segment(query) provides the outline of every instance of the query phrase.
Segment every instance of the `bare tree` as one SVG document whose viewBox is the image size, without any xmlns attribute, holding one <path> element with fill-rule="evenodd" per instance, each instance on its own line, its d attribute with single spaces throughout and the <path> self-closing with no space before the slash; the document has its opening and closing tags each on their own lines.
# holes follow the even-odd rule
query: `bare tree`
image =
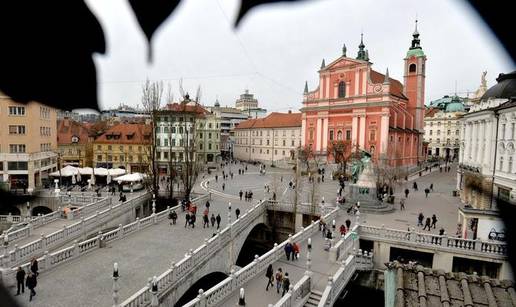
<svg viewBox="0 0 516 307">
<path fill-rule="evenodd" d="M 309 172 L 310 170 L 310 159 L 312 159 L 313 155 L 313 150 L 311 146 L 307 145 L 303 146 L 299 146 L 297 150 L 298 154 L 298 158 L 300 162 L 306 165 L 306 172 Z"/>
<path fill-rule="evenodd" d="M 158 170 L 156 158 L 156 155 L 158 143 L 156 136 L 157 128 L 156 130 L 157 115 L 161 105 L 163 90 L 163 82 L 151 82 L 148 78 L 142 87 L 142 97 L 141 99 L 143 108 L 151 116 L 151 122 L 152 136 L 149 155 L 150 157 L 151 167 L 148 173 L 151 183 L 152 192 L 156 194 L 159 190 L 158 181 Z"/>
<path fill-rule="evenodd" d="M 335 163 L 339 165 L 339 172 L 345 172 L 347 168 L 347 164 L 351 157 L 351 141 L 347 140 L 345 141 L 339 140 L 331 143 L 328 147 L 328 154 L 333 156 Z"/>
</svg>

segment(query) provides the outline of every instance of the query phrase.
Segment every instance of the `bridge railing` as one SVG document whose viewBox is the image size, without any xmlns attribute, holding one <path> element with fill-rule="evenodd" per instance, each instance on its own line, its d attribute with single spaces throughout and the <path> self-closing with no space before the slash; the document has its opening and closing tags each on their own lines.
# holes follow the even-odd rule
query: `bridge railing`
<svg viewBox="0 0 516 307">
<path fill-rule="evenodd" d="M 360 225 L 359 233 L 362 238 L 368 239 L 392 241 L 394 243 L 409 243 L 423 247 L 430 247 L 439 250 L 439 249 L 461 253 L 473 254 L 486 257 L 494 257 L 507 258 L 507 244 L 501 242 L 483 241 L 479 239 L 473 240 L 447 236 L 443 236 L 425 233 L 419 233 L 414 231 L 408 231 L 386 228 L 384 226 L 380 227 L 364 225 Z"/>
<path fill-rule="evenodd" d="M 209 239 L 194 251 L 188 252 L 182 260 L 174 264 L 157 278 L 158 292 L 159 297 L 175 286 L 184 278 L 190 274 L 198 266 L 205 262 L 218 251 L 223 248 L 237 235 L 254 220 L 263 214 L 266 208 L 265 200 L 256 205 L 246 212 L 238 219 L 227 226 L 215 236 Z M 128 306 L 132 307 L 141 306 L 145 306 L 150 304 L 150 287 L 147 285 L 125 300 L 120 306 Z"/>
<path fill-rule="evenodd" d="M 343 261 L 341 266 L 334 275 L 328 278 L 328 284 L 321 297 L 318 307 L 333 306 L 342 291 L 346 286 L 355 272 L 358 270 L 371 270 L 373 266 L 372 254 L 370 253 L 359 251 L 358 253 L 349 255 L 346 260 Z"/>
<path fill-rule="evenodd" d="M 293 212 L 294 210 L 294 204 L 290 203 L 283 203 L 276 201 L 269 201 L 268 205 L 268 209 L 270 210 L 274 210 L 288 212 Z M 320 213 L 320 209 L 319 205 L 316 205 L 312 207 L 312 205 L 307 203 L 301 203 L 296 206 L 296 210 L 298 213 L 307 214 L 315 214 L 319 215 Z"/>
<path fill-rule="evenodd" d="M 0 222 L 4 222 L 17 223 L 23 220 L 23 217 L 19 215 L 11 215 L 10 213 L 7 215 L 0 215 Z"/>
<path fill-rule="evenodd" d="M 294 242 L 301 242 L 306 240 L 319 231 L 319 225 L 320 221 L 318 220 L 295 234 L 288 239 L 279 244 L 275 244 L 273 248 L 263 255 L 259 257 L 255 256 L 255 260 L 231 275 L 223 281 L 208 290 L 184 306 L 193 307 L 206 307 L 217 306 L 233 293 L 249 281 L 266 270 L 269 265 L 274 263 L 283 257 L 285 257 L 284 248 L 289 241 Z M 322 218 L 326 220 L 332 220 L 338 215 L 338 208 L 334 210 Z"/>
<path fill-rule="evenodd" d="M 359 243 L 357 238 L 353 241 L 352 235 L 353 232 L 358 234 L 359 225 L 355 225 L 351 230 L 347 232 L 345 236 L 340 239 L 334 246 L 330 248 L 329 255 L 329 261 L 336 262 L 342 257 L 346 257 L 352 251 L 355 246 L 355 242 Z"/>
<path fill-rule="evenodd" d="M 303 306 L 307 299 L 311 291 L 311 287 L 312 279 L 310 274 L 306 274 L 293 286 L 291 285 L 289 290 L 273 307 L 292 307 Z"/>
<path fill-rule="evenodd" d="M 94 202 L 89 204 L 75 209 L 70 211 L 67 215 L 66 218 L 72 220 L 81 218 L 81 217 L 89 215 L 93 213 L 103 207 L 108 206 L 112 204 L 112 198 L 110 197 L 106 197 L 98 199 Z"/>
<path fill-rule="evenodd" d="M 132 233 L 146 228 L 168 218 L 169 213 L 180 208 L 180 205 L 177 205 L 147 217 L 140 219 L 137 218 L 134 222 L 124 225 L 119 225 L 119 227 L 111 231 L 104 233 L 100 233 L 96 236 L 87 240 L 80 242 L 74 241 L 73 245 L 51 253 L 45 251 L 43 256 L 38 258 L 39 270 L 40 273 L 47 271 L 57 266 L 65 263 L 96 249 L 103 247 L 104 245 L 116 240 L 121 239 Z M 1 279 L 5 282 L 14 282 L 17 268 L 3 269 Z M 21 265 L 25 269 L 30 268 L 30 261 Z M 94 216 L 88 218 L 88 220 L 95 220 L 96 213 Z M 148 194 L 143 194 L 137 197 L 139 198 Z M 196 201 L 197 199 L 192 200 Z"/>
<path fill-rule="evenodd" d="M 149 198 L 149 193 L 140 195 L 125 202 L 108 208 L 102 211 L 96 211 L 96 213 L 85 218 L 81 218 L 81 220 L 73 224 L 66 226 L 62 229 L 46 235 L 41 234 L 41 238 L 19 247 L 16 243 L 14 249 L 0 256 L 1 266 L 5 268 L 15 266 L 35 256 L 39 256 L 49 249 L 86 234 L 88 232 L 111 219 L 120 213 L 127 211 L 127 208 L 132 208 L 139 203 L 143 199 Z M 28 237 L 30 229 L 28 227 L 23 235 Z M 9 232 L 9 238 L 13 235 Z"/>
</svg>

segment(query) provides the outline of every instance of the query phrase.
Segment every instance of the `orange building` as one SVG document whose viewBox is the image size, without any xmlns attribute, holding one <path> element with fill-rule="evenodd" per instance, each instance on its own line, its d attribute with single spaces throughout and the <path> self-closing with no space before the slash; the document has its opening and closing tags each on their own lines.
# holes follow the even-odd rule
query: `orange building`
<svg viewBox="0 0 516 307">
<path fill-rule="evenodd" d="M 357 58 L 346 57 L 346 49 L 344 45 L 342 56 L 327 65 L 323 62 L 319 74 L 319 86 L 310 92 L 306 83 L 305 87 L 302 112 L 302 146 L 310 146 L 315 154 L 326 157 L 330 161 L 334 160 L 328 150 L 332 143 L 342 140 L 350 142 L 349 151 L 357 147 L 372 154 L 373 159 L 386 159 L 391 166 L 413 166 L 422 160 L 423 134 L 425 75 L 426 57 L 421 47 L 416 24 L 411 45 L 404 59 L 404 83 L 389 77 L 388 68 L 385 74 L 374 71 L 362 38 L 359 48 Z"/>
</svg>

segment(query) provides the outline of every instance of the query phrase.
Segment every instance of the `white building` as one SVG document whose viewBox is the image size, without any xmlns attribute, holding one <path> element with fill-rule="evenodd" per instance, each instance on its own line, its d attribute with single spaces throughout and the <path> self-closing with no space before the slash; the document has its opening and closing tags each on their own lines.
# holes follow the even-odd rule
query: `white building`
<svg viewBox="0 0 516 307">
<path fill-rule="evenodd" d="M 252 119 L 242 122 L 232 131 L 235 137 L 234 158 L 246 161 L 258 161 L 269 164 L 274 164 L 291 161 L 294 156 L 295 149 L 301 145 L 301 113 L 281 113 L 273 112 L 264 118 Z"/>
<path fill-rule="evenodd" d="M 443 98 L 430 102 L 430 108 L 425 112 L 424 125 L 424 141 L 428 143 L 428 157 L 439 158 L 447 160 L 454 160 L 458 159 L 460 138 L 460 123 L 459 119 L 461 115 L 465 113 L 463 99 L 457 96 L 450 97 L 445 95 Z"/>
<path fill-rule="evenodd" d="M 235 107 L 239 110 L 246 114 L 247 114 L 248 118 L 261 118 L 265 116 L 268 110 L 258 107 L 258 100 L 254 98 L 254 94 L 250 94 L 248 89 L 246 89 L 244 94 L 241 94 L 239 99 L 236 100 Z"/>
<path fill-rule="evenodd" d="M 235 139 L 231 134 L 232 129 L 233 129 L 241 122 L 248 119 L 248 114 L 236 108 L 230 107 L 221 107 L 217 99 L 213 107 L 206 107 L 209 111 L 213 113 L 220 121 L 220 153 L 223 158 L 229 158 L 233 157 Z"/>
<path fill-rule="evenodd" d="M 516 92 L 516 71 L 509 74 L 502 74 L 497 78 L 498 84 L 487 90 L 478 104 L 473 106 L 468 113 L 464 114 L 461 120 L 461 148 L 457 178 L 457 187 L 461 192 L 461 200 L 466 205 L 459 207 L 459 222 L 462 227 L 462 236 L 469 238 L 478 238 L 485 239 L 497 232 L 504 233 L 504 225 L 499 217 L 496 202 L 497 198 L 507 201 L 514 202 L 516 189 L 516 168 L 514 164 L 516 140 Z"/>
</svg>

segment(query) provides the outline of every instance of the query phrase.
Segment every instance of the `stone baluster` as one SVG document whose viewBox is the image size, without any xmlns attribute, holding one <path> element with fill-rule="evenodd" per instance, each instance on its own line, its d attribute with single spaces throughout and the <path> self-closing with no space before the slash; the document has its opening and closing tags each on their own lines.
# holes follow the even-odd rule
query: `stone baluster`
<svg viewBox="0 0 516 307">
<path fill-rule="evenodd" d="M 409 241 L 415 242 L 417 238 L 417 234 L 414 227 L 412 227 L 410 233 L 409 237 Z"/>
<path fill-rule="evenodd" d="M 74 258 L 79 256 L 80 250 L 78 244 L 78 240 L 74 240 L 73 243 L 73 255 L 72 257 Z"/>
<path fill-rule="evenodd" d="M 14 254 L 14 261 L 17 261 L 21 256 L 19 254 L 19 248 L 17 244 L 16 245 L 15 243 L 13 252 Z"/>
<path fill-rule="evenodd" d="M 84 235 L 86 231 L 85 226 L 85 220 L 83 216 L 82 216 L 80 221 L 81 235 L 85 236 Z"/>
<path fill-rule="evenodd" d="M 330 287 L 331 290 L 328 298 L 330 302 L 332 302 L 333 285 L 333 278 L 334 277 L 330 276 L 328 278 L 328 285 L 326 286 Z"/>
<path fill-rule="evenodd" d="M 479 253 L 482 249 L 482 243 L 481 239 L 477 237 L 474 243 L 475 245 L 474 244 L 474 249 L 475 251 L 479 251 Z"/>
<path fill-rule="evenodd" d="M 95 217 L 96 223 L 97 225 L 101 223 L 100 222 L 101 217 L 98 210 L 96 210 L 95 213 Z"/>
<path fill-rule="evenodd" d="M 140 221 L 139 217 L 137 217 L 135 223 L 136 221 L 137 229 L 138 230 L 140 230 Z"/>
<path fill-rule="evenodd" d="M 49 258 L 49 251 L 45 251 L 43 256 L 39 262 L 43 270 L 47 270 L 51 269 L 51 262 Z"/>
</svg>

